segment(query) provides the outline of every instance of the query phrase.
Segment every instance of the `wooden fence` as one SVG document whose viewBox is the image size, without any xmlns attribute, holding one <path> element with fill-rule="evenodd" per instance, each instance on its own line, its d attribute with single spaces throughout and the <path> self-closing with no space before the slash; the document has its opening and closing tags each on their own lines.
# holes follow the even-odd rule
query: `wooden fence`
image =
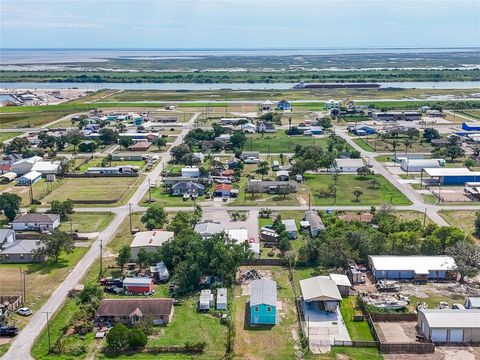
<svg viewBox="0 0 480 360">
<path fill-rule="evenodd" d="M 335 338 L 334 342 L 334 346 L 356 347 L 379 347 L 380 343 L 377 341 L 362 341 L 354 340 L 348 341 L 336 340 Z"/>
<path fill-rule="evenodd" d="M 285 259 L 280 259 L 276 258 L 278 259 L 257 259 L 246 261 L 241 265 L 250 266 L 285 266 L 286 264 L 287 263 L 283 260 Z"/>
<path fill-rule="evenodd" d="M 393 354 L 394 353 L 400 354 L 404 353 L 417 354 L 426 354 L 435 352 L 435 344 L 431 343 L 409 342 L 411 343 L 380 343 L 379 349 L 381 353 Z"/>
</svg>

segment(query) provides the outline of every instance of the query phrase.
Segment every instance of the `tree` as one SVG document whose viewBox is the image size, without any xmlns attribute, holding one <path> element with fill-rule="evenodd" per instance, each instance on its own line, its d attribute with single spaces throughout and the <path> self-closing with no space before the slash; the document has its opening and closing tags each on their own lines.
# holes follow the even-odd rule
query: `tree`
<svg viewBox="0 0 480 360">
<path fill-rule="evenodd" d="M 102 144 L 109 145 L 115 144 L 117 142 L 119 135 L 118 137 L 118 132 L 114 130 L 106 128 L 102 128 L 99 132 L 99 140 L 100 140 Z"/>
<path fill-rule="evenodd" d="M 372 174 L 372 173 L 371 169 L 367 166 L 363 166 L 357 169 L 357 173 L 358 175 L 363 177 L 364 180 L 366 177 L 367 176 Z"/>
<path fill-rule="evenodd" d="M 74 250 L 74 239 L 65 232 L 55 229 L 52 234 L 45 234 L 41 235 L 40 240 L 36 243 L 41 246 L 35 251 L 35 256 L 46 256 L 50 259 L 55 263 L 58 263 L 60 255 L 64 252 L 67 254 L 71 254 Z"/>
<path fill-rule="evenodd" d="M 62 221 L 68 220 L 69 216 L 67 215 L 70 215 L 74 213 L 74 204 L 72 200 L 68 199 L 62 202 L 57 200 L 52 201 L 50 210 L 48 210 L 48 213 L 55 214 L 59 214 Z"/>
<path fill-rule="evenodd" d="M 396 154 L 396 148 L 398 147 L 399 143 L 397 140 L 393 140 L 392 142 L 391 140 L 391 146 L 392 144 L 394 154 Z"/>
<path fill-rule="evenodd" d="M 19 195 L 7 192 L 0 194 L 0 209 L 8 220 L 9 221 L 13 221 L 15 218 L 20 208 L 21 203 L 22 199 Z"/>
<path fill-rule="evenodd" d="M 263 161 L 259 163 L 259 165 L 255 171 L 258 174 L 262 176 L 262 181 L 264 177 L 264 175 L 268 175 L 269 171 L 269 169 L 268 162 Z"/>
<path fill-rule="evenodd" d="M 119 250 L 119 252 L 116 258 L 116 262 L 119 267 L 120 265 L 121 271 L 122 273 L 125 265 L 125 264 L 129 262 L 131 257 L 131 250 L 129 245 L 123 245 Z"/>
<path fill-rule="evenodd" d="M 133 348 L 142 348 L 146 346 L 148 340 L 147 337 L 144 332 L 139 329 L 132 329 L 128 331 L 128 345 Z"/>
<path fill-rule="evenodd" d="M 89 153 L 91 153 L 95 151 L 97 147 L 97 144 L 94 142 L 83 142 L 79 144 L 79 148 L 78 146 L 80 152 Z"/>
<path fill-rule="evenodd" d="M 414 142 L 411 139 L 407 138 L 408 139 L 404 139 L 405 153 L 406 154 L 408 153 L 408 149 L 412 146 Z"/>
<path fill-rule="evenodd" d="M 435 139 L 440 139 L 440 135 L 437 129 L 432 128 L 428 128 L 424 130 L 423 137 L 428 141 L 426 142 L 430 142 Z"/>
<path fill-rule="evenodd" d="M 457 158 L 463 157 L 465 154 L 465 152 L 460 146 L 456 145 L 450 145 L 446 147 L 446 155 L 450 158 L 452 162 Z"/>
<path fill-rule="evenodd" d="M 120 351 L 126 348 L 129 344 L 129 330 L 124 324 L 118 323 L 107 333 L 106 340 L 109 348 L 114 349 L 112 350 Z"/>
<path fill-rule="evenodd" d="M 144 223 L 148 230 L 151 230 L 157 228 L 159 229 L 162 228 L 166 221 L 166 214 L 164 210 L 161 206 L 155 204 L 148 208 L 144 214 L 141 219 L 142 223 Z"/>
<path fill-rule="evenodd" d="M 476 237 L 480 237 L 480 211 L 477 211 L 476 215 L 475 224 L 475 235 Z"/>
<path fill-rule="evenodd" d="M 133 143 L 133 139 L 129 137 L 121 137 L 119 140 L 119 145 L 125 148 L 126 151 Z"/>
<path fill-rule="evenodd" d="M 355 202 L 359 202 L 359 199 L 362 194 L 363 196 L 363 191 L 359 190 L 360 189 L 356 189 L 353 192 L 354 197 L 355 195 Z"/>
<path fill-rule="evenodd" d="M 369 180 L 369 184 L 371 189 L 375 189 L 378 188 L 379 184 L 378 180 L 375 178 L 371 178 L 373 179 Z"/>
<path fill-rule="evenodd" d="M 470 169 L 476 165 L 475 159 L 474 161 L 472 158 L 469 158 L 464 161 L 464 166 L 468 168 L 469 169 Z"/>
<path fill-rule="evenodd" d="M 170 152 L 173 158 L 175 164 L 176 163 L 180 163 L 182 158 L 187 154 L 191 153 L 190 147 L 189 146 L 185 144 L 181 144 L 170 149 Z"/>
<path fill-rule="evenodd" d="M 74 148 L 73 150 L 75 151 L 80 142 L 84 139 L 84 133 L 77 129 L 75 129 L 67 132 L 66 136 L 67 142 L 71 144 Z"/>
<path fill-rule="evenodd" d="M 145 248 L 141 248 L 138 252 L 137 257 L 137 263 L 139 267 L 139 271 L 141 272 L 144 266 L 148 265 L 150 261 L 150 254 Z"/>
<path fill-rule="evenodd" d="M 79 299 L 81 303 L 85 304 L 94 302 L 96 303 L 100 302 L 103 298 L 104 293 L 102 287 L 98 284 L 94 282 L 91 282 L 86 284 L 84 288 L 79 294 Z"/>
<path fill-rule="evenodd" d="M 246 135 L 241 132 L 237 131 L 230 137 L 230 141 L 233 147 L 236 148 L 243 148 L 245 143 L 247 140 Z"/>
<path fill-rule="evenodd" d="M 153 144 L 159 148 L 160 151 L 162 147 L 166 146 L 167 142 L 163 137 L 159 136 L 158 137 L 154 139 Z"/>
<path fill-rule="evenodd" d="M 457 266 L 457 270 L 460 275 L 460 282 L 463 282 L 465 277 L 474 277 L 479 273 L 480 269 L 480 248 L 476 245 L 470 242 L 466 241 L 461 241 L 452 246 L 447 249 L 446 254 L 453 257 Z"/>
</svg>

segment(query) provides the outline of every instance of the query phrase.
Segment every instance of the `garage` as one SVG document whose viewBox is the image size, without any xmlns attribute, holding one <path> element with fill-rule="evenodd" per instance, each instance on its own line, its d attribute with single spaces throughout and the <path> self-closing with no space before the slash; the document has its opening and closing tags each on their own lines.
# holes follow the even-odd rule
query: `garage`
<svg viewBox="0 0 480 360">
<path fill-rule="evenodd" d="M 432 341 L 435 342 L 447 342 L 447 330 L 445 329 L 432 329 L 431 338 Z"/>
<path fill-rule="evenodd" d="M 452 342 L 463 342 L 463 329 L 451 329 L 450 332 L 449 341 Z"/>
</svg>

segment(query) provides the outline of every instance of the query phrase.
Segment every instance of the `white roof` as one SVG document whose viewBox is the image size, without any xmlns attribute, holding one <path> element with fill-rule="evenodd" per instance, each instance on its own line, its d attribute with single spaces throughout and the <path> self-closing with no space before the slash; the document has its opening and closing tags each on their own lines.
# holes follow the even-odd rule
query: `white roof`
<svg viewBox="0 0 480 360">
<path fill-rule="evenodd" d="M 39 156 L 34 156 L 32 157 L 19 160 L 12 164 L 13 165 L 15 165 L 23 163 L 29 163 L 33 164 L 39 161 L 43 160 L 43 158 Z"/>
<path fill-rule="evenodd" d="M 227 289 L 225 288 L 218 288 L 217 291 L 217 303 L 227 303 Z"/>
<path fill-rule="evenodd" d="M 39 161 L 35 163 L 32 168 L 33 171 L 49 171 L 56 172 L 58 169 L 61 163 L 57 162 Z"/>
<path fill-rule="evenodd" d="M 419 309 L 425 316 L 426 321 L 428 322 L 429 328 L 457 328 L 461 329 L 470 328 L 475 328 L 480 329 L 480 309 Z"/>
<path fill-rule="evenodd" d="M 306 301 L 319 301 L 340 300 L 342 299 L 341 295 L 335 282 L 327 277 L 321 276 L 317 276 L 308 279 L 300 280 L 300 285 L 303 298 Z"/>
<path fill-rule="evenodd" d="M 348 286 L 348 287 L 352 286 L 350 281 L 347 275 L 343 274 L 329 274 L 329 278 L 335 282 L 337 286 Z"/>
<path fill-rule="evenodd" d="M 25 174 L 20 177 L 22 179 L 33 180 L 37 179 L 37 178 L 42 176 L 42 174 L 40 172 L 36 171 L 31 171 Z"/>
<path fill-rule="evenodd" d="M 297 231 L 297 228 L 296 223 L 294 219 L 285 219 L 287 220 L 282 220 L 282 224 L 285 225 L 286 231 Z"/>
<path fill-rule="evenodd" d="M 328 103 L 338 103 L 338 101 L 333 100 L 335 99 L 331 99 L 326 102 Z"/>
<path fill-rule="evenodd" d="M 248 231 L 246 228 L 242 228 L 240 229 L 226 229 L 225 232 L 231 239 L 236 241 L 237 243 L 241 243 L 247 241 L 248 241 Z"/>
<path fill-rule="evenodd" d="M 425 167 L 432 166 L 439 166 L 440 162 L 444 162 L 446 160 L 442 159 L 420 159 L 408 158 L 404 158 L 398 157 L 398 159 L 402 159 L 402 163 L 403 161 L 409 165 L 417 165 L 415 166 L 421 165 L 425 165 Z"/>
<path fill-rule="evenodd" d="M 278 177 L 281 176 L 289 176 L 289 173 L 291 172 L 284 170 L 280 170 L 276 172 L 276 176 Z"/>
<path fill-rule="evenodd" d="M 363 159 L 359 158 L 358 159 L 344 158 L 337 158 L 339 159 L 335 159 L 335 160 L 337 167 L 360 167 L 364 166 L 364 164 Z"/>
<path fill-rule="evenodd" d="M 271 102 L 273 101 L 267 100 L 263 102 L 262 105 L 272 105 L 275 103 Z"/>
<path fill-rule="evenodd" d="M 197 167 L 185 167 L 181 169 L 182 174 L 184 172 L 191 173 L 195 172 L 199 172 L 199 168 Z"/>
<path fill-rule="evenodd" d="M 480 297 L 468 297 L 467 300 L 471 303 L 469 304 L 473 307 L 477 307 L 476 308 L 480 307 Z"/>
<path fill-rule="evenodd" d="M 150 285 L 153 280 L 151 278 L 145 277 L 139 277 L 137 278 L 125 278 L 123 281 L 123 286 L 146 285 Z"/>
<path fill-rule="evenodd" d="M 450 270 L 456 270 L 456 265 L 454 259 L 448 256 L 369 256 L 370 263 L 372 264 L 376 271 L 401 270 L 407 271 L 412 270 L 417 274 L 427 274 L 431 271 Z"/>
<path fill-rule="evenodd" d="M 223 228 L 220 223 L 216 222 L 208 221 L 204 221 L 206 222 L 197 223 L 194 228 L 194 231 L 199 234 L 203 236 L 204 235 L 213 235 L 221 233 L 223 230 Z"/>
<path fill-rule="evenodd" d="M 471 171 L 467 168 L 425 168 L 424 170 L 428 175 L 432 177 L 453 176 L 480 176 L 480 172 L 473 172 Z"/>
<path fill-rule="evenodd" d="M 131 248 L 138 247 L 160 247 L 161 245 L 174 237 L 174 232 L 159 230 L 154 230 L 152 231 L 148 231 L 140 232 L 136 233 L 133 241 L 130 246 Z"/>
</svg>

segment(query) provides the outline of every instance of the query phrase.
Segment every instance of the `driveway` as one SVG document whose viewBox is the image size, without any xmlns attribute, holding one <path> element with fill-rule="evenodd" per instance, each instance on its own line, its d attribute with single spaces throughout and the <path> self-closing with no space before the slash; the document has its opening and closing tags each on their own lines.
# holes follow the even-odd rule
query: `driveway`
<svg viewBox="0 0 480 360">
<path fill-rule="evenodd" d="M 249 238 L 254 238 L 256 243 L 259 243 L 258 219 L 259 211 L 258 209 L 252 209 L 248 210 L 248 218 L 244 221 L 232 221 L 228 212 L 229 211 L 236 211 L 236 209 L 222 208 L 204 208 L 203 216 L 203 220 L 208 220 L 218 222 L 221 224 L 224 229 L 235 229 L 246 228 L 248 231 Z"/>
</svg>

